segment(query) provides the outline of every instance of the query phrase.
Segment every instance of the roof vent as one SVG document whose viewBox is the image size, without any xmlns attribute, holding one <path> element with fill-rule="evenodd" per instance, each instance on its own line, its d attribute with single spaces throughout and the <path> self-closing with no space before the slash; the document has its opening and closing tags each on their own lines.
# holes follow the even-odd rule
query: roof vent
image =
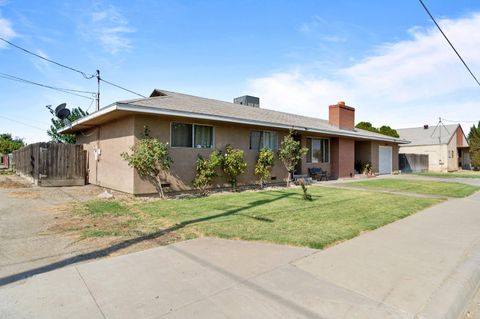
<svg viewBox="0 0 480 319">
<path fill-rule="evenodd" d="M 429 125 L 427 124 L 426 124 L 422 127 L 426 130 L 429 129 Z"/>
<path fill-rule="evenodd" d="M 153 89 L 155 90 L 151 93 L 150 97 L 166 96 L 167 94 L 157 89 Z"/>
<path fill-rule="evenodd" d="M 260 99 L 257 97 L 247 95 L 235 98 L 234 99 L 234 103 L 248 106 L 255 107 L 259 108 L 260 104 Z"/>
</svg>

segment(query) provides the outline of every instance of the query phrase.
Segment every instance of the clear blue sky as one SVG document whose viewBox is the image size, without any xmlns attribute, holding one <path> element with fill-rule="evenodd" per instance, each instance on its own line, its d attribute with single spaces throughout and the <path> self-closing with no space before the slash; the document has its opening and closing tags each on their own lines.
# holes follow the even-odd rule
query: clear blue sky
<svg viewBox="0 0 480 319">
<path fill-rule="evenodd" d="M 395 127 L 418 126 L 428 123 L 434 124 L 439 116 L 455 120 L 480 120 L 478 103 L 480 91 L 438 33 L 417 1 L 147 1 L 18 1 L 0 0 L 0 35 L 39 54 L 90 73 L 100 69 L 104 78 L 146 95 L 156 88 L 160 88 L 230 101 L 234 97 L 247 93 L 259 95 L 262 106 L 289 112 L 322 117 L 326 117 L 327 105 L 342 100 L 357 108 L 357 120 L 369 120 L 376 125 L 388 124 Z M 49 114 L 44 105 L 67 102 L 69 106 L 89 107 L 89 100 L 0 78 L 0 132 L 9 132 L 30 142 L 49 140 L 44 131 L 49 125 Z M 480 1 L 441 1 L 425 0 L 428 6 L 474 71 L 480 76 L 480 15 Z M 0 43 L 0 72 L 55 86 L 84 90 L 96 90 L 96 80 L 85 80 L 78 74 L 59 68 Z M 130 93 L 102 85 L 102 106 L 122 99 L 135 98 Z"/>
</svg>

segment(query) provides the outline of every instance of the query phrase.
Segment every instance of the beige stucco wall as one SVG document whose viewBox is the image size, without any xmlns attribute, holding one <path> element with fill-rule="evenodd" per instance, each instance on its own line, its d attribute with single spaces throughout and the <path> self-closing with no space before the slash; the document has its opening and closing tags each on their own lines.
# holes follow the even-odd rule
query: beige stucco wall
<svg viewBox="0 0 480 319">
<path fill-rule="evenodd" d="M 400 148 L 400 153 L 411 154 L 427 154 L 429 157 L 429 171 L 438 171 L 436 172 L 446 171 L 448 163 L 447 145 L 443 144 L 444 145 L 432 145 L 414 146 L 402 145 Z"/>
<path fill-rule="evenodd" d="M 278 141 L 279 147 L 283 137 L 289 132 L 286 130 L 277 130 L 266 127 L 264 128 L 256 126 L 240 125 L 232 125 L 220 122 L 200 120 L 193 120 L 172 117 L 143 115 L 137 115 L 135 118 L 135 139 L 138 140 L 142 134 L 145 126 L 149 127 L 152 136 L 158 138 L 164 142 L 170 142 L 170 127 L 171 123 L 176 121 L 184 123 L 202 124 L 206 124 L 214 126 L 214 143 L 215 149 L 224 150 L 226 145 L 229 144 L 236 148 L 243 149 L 246 162 L 247 162 L 247 172 L 239 177 L 239 184 L 252 184 L 256 183 L 257 179 L 253 172 L 258 155 L 258 151 L 249 149 L 250 137 L 251 130 L 259 130 L 274 131 L 278 133 Z M 195 176 L 195 165 L 198 154 L 207 158 L 213 149 L 179 148 L 170 148 L 170 153 L 174 161 L 169 174 L 164 176 L 166 183 L 170 184 L 170 189 L 174 191 L 188 190 L 192 188 L 191 183 Z M 146 181 L 142 180 L 138 174 L 134 173 L 134 194 L 141 194 L 152 193 L 156 191 L 151 184 Z M 272 171 L 271 176 L 276 178 L 270 182 L 278 182 L 285 181 L 288 175 L 282 163 L 277 156 Z M 308 168 L 313 167 L 320 167 L 330 173 L 330 163 L 307 163 L 306 158 L 303 158 L 301 164 L 302 174 L 308 175 Z M 302 146 L 306 146 L 306 141 L 307 137 L 326 137 L 321 135 L 320 134 L 302 134 L 301 142 Z M 215 187 L 229 186 L 224 177 L 218 177 L 215 182 Z"/>
<path fill-rule="evenodd" d="M 193 120 L 172 117 L 158 116 L 149 116 L 139 115 L 135 117 L 135 139 L 140 138 L 145 126 L 148 126 L 151 132 L 151 136 L 158 138 L 163 142 L 170 142 L 170 123 L 176 121 L 184 123 L 203 124 L 214 125 L 214 145 L 216 149 L 224 150 L 226 145 L 229 144 L 236 148 L 243 149 L 246 162 L 248 163 L 247 172 L 239 177 L 239 184 L 252 184 L 256 182 L 256 178 L 254 175 L 254 168 L 259 151 L 249 150 L 250 136 L 251 130 L 261 130 L 263 128 L 240 125 L 230 125 L 225 123 L 199 120 Z M 176 191 L 187 190 L 191 189 L 191 183 L 195 176 L 195 165 L 198 154 L 207 158 L 213 149 L 181 148 L 170 148 L 170 153 L 174 161 L 169 174 L 163 178 L 169 183 L 171 190 Z M 143 180 L 135 172 L 134 177 L 134 194 L 142 194 L 156 192 L 151 184 Z M 287 175 L 286 171 L 280 160 L 276 159 L 272 172 L 272 177 L 276 177 L 276 181 L 281 181 L 286 179 Z M 224 177 L 218 177 L 215 182 L 215 187 L 228 186 Z M 278 132 L 278 138 L 279 142 L 287 132 L 279 130 L 275 130 L 264 128 L 265 130 Z"/>
<path fill-rule="evenodd" d="M 456 131 L 454 135 L 451 139 L 447 146 L 447 170 L 450 171 L 454 171 L 458 170 L 459 166 L 458 167 L 459 161 L 457 146 L 457 133 Z"/>
<path fill-rule="evenodd" d="M 84 144 L 84 148 L 87 152 L 87 156 L 88 160 L 87 165 L 89 182 L 101 186 L 129 193 L 134 193 L 133 183 L 134 171 L 119 155 L 124 152 L 128 152 L 130 147 L 134 144 L 134 116 L 129 116 L 108 123 L 85 132 L 77 136 L 77 144 Z M 100 154 L 95 159 L 95 150 L 100 150 Z"/>
</svg>

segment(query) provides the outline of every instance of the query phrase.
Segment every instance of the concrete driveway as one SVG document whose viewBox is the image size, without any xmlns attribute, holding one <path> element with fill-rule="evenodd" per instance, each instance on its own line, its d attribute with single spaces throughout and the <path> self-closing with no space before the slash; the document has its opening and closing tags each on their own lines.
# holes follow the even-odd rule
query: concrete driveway
<svg viewBox="0 0 480 319">
<path fill-rule="evenodd" d="M 202 238 L 122 256 L 114 257 L 62 268 L 0 287 L 0 317 L 7 318 L 282 318 L 456 318 L 464 312 L 480 281 L 480 192 L 467 198 L 451 200 L 323 251 L 277 245 L 207 238 Z"/>
</svg>

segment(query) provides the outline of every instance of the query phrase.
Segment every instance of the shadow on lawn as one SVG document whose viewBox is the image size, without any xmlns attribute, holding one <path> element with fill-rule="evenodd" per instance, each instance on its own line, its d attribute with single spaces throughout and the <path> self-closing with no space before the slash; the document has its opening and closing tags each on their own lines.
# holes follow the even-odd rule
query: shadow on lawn
<svg viewBox="0 0 480 319">
<path fill-rule="evenodd" d="M 278 192 L 280 194 L 271 198 L 270 200 L 265 199 L 254 201 L 249 203 L 245 206 L 229 210 L 225 212 L 209 216 L 189 220 L 178 223 L 173 226 L 153 233 L 130 239 L 122 241 L 105 248 L 67 258 L 50 264 L 25 271 L 0 278 L 0 287 L 32 276 L 61 268 L 70 265 L 84 261 L 107 256 L 112 253 L 144 241 L 155 239 L 190 225 L 199 223 L 226 216 L 233 215 L 245 210 L 283 199 L 290 196 L 299 195 L 295 193 Z M 247 217 L 262 221 L 273 222 L 273 221 L 267 218 L 246 215 L 242 215 Z"/>
</svg>

